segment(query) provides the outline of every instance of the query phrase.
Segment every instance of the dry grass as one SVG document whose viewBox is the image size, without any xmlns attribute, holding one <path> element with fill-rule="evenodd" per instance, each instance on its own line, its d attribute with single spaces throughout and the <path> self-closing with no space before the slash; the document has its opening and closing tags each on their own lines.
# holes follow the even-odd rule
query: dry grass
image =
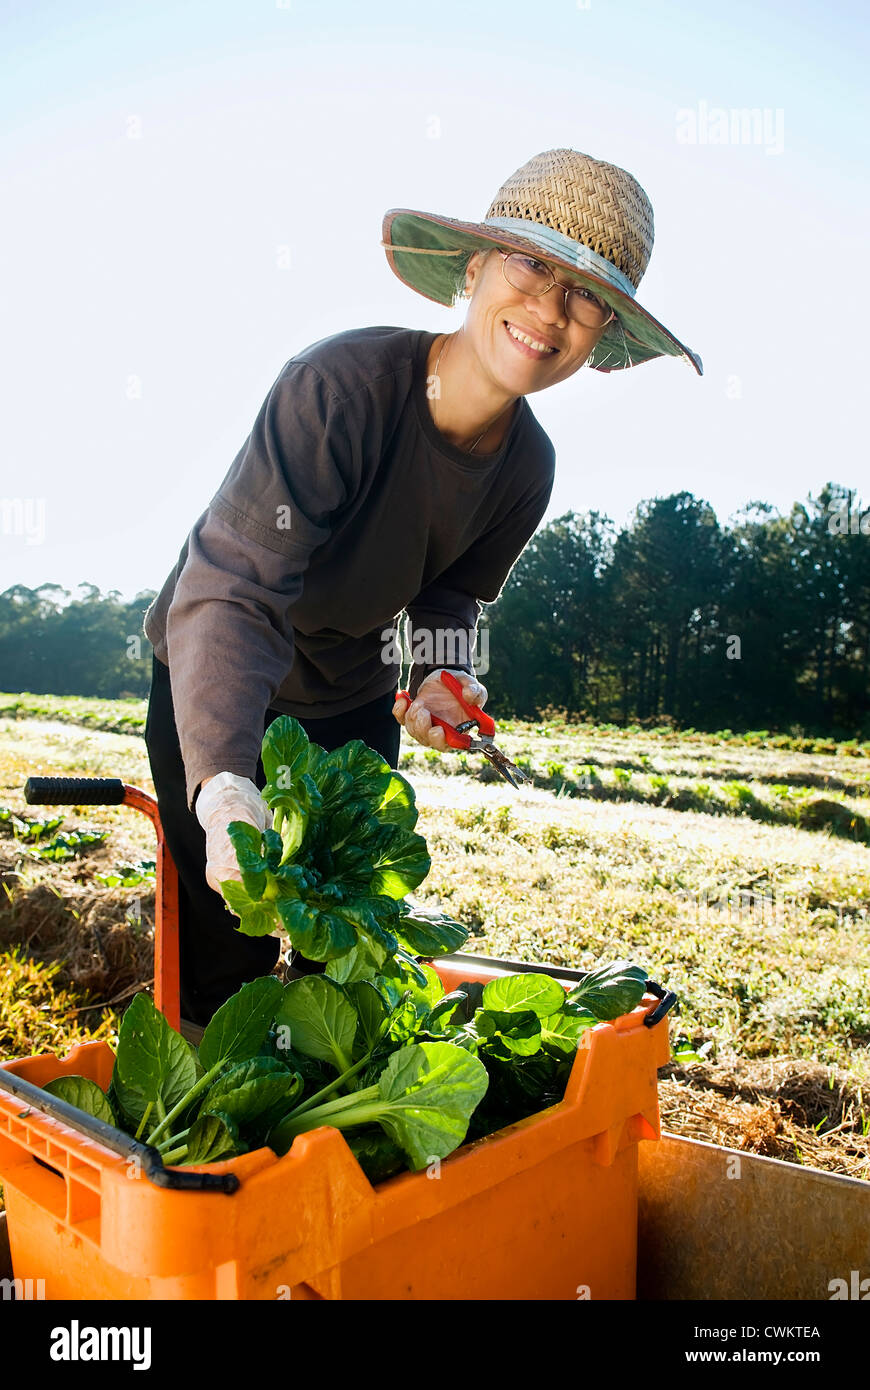
<svg viewBox="0 0 870 1390">
<path fill-rule="evenodd" d="M 4 888 L 0 909 L 0 952 L 18 944 L 35 959 L 57 963 L 59 983 L 118 1004 L 138 987 L 151 987 L 153 972 L 154 890 L 144 886 L 135 891 L 97 885 L 94 874 L 107 871 L 116 857 L 105 845 L 89 853 L 86 863 L 37 864 L 22 857 L 21 850 L 8 840 L 0 842 L 0 883 Z"/>
<path fill-rule="evenodd" d="M 659 1095 L 663 1130 L 863 1179 L 870 1179 L 870 1097 L 843 1072 L 789 1060 L 752 1063 L 736 1059 L 715 1066 L 669 1067 L 660 1078 Z"/>
</svg>

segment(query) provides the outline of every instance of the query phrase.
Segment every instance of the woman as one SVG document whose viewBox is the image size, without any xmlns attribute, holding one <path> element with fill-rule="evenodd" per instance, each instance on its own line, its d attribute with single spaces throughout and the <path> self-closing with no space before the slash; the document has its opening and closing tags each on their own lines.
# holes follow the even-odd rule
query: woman
<svg viewBox="0 0 870 1390">
<path fill-rule="evenodd" d="M 458 672 L 467 700 L 482 706 L 487 697 L 471 659 L 480 600 L 492 603 L 546 510 L 553 482 L 554 451 L 525 398 L 573 375 L 584 364 L 609 372 L 661 355 L 684 356 L 701 373 L 701 361 L 634 301 L 653 243 L 652 206 L 637 182 L 624 170 L 569 149 L 538 154 L 506 180 L 480 224 L 399 209 L 385 215 L 383 241 L 392 270 L 410 287 L 441 304 L 470 299 L 464 325 L 452 335 L 388 327 L 356 329 L 319 341 L 289 360 L 272 386 L 243 449 L 185 542 L 177 564 L 144 619 L 155 652 L 146 739 L 166 839 L 179 871 L 182 1013 L 201 1024 L 244 982 L 273 970 L 280 948 L 276 938 L 244 938 L 218 892 L 221 880 L 240 876 L 225 828 L 233 818 L 267 827 L 259 749 L 264 731 L 278 714 L 291 714 L 327 750 L 359 737 L 396 768 L 402 724 L 416 741 L 443 751 L 446 740 L 431 715 L 458 723 L 462 709 L 438 679 L 443 668 Z M 404 610 L 412 628 L 411 702 L 396 700 L 395 624 Z M 322 968 L 296 955 L 292 964 L 302 971 Z"/>
</svg>

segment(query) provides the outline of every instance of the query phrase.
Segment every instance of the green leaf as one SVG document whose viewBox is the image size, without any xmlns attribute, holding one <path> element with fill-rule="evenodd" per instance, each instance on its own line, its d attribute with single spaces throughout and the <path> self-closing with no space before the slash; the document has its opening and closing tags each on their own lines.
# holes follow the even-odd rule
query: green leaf
<svg viewBox="0 0 870 1390">
<path fill-rule="evenodd" d="M 452 1024 L 447 1026 L 444 1031 L 449 1041 L 454 1045 L 476 1054 L 480 1051 L 481 1046 L 486 1040 L 481 1038 L 472 1020 L 459 1024 Z"/>
<path fill-rule="evenodd" d="M 444 1158 L 461 1144 L 466 1134 L 470 1116 L 486 1091 L 488 1080 L 486 1069 L 476 1057 L 448 1043 L 411 1044 L 392 1055 L 378 1081 L 379 1096 L 386 1106 L 378 1121 L 408 1158 L 412 1171 L 424 1168 L 435 1158 Z"/>
<path fill-rule="evenodd" d="M 424 978 L 424 983 L 420 983 L 418 977 L 408 978 L 405 988 L 410 991 L 411 998 L 421 1017 L 425 1017 L 444 996 L 444 986 L 439 976 L 433 967 L 425 964 L 419 964 L 418 968 Z"/>
<path fill-rule="evenodd" d="M 234 1065 L 221 1074 L 207 1092 L 199 1108 L 199 1115 L 218 1112 L 229 1117 L 239 1126 L 247 1125 L 284 1102 L 288 1105 L 301 1094 L 303 1086 L 302 1078 L 291 1071 L 280 1061 L 264 1056 L 258 1056 Z"/>
<path fill-rule="evenodd" d="M 361 1126 L 347 1135 L 347 1144 L 371 1184 L 379 1183 L 404 1170 L 407 1166 L 404 1152 L 377 1125 Z"/>
<path fill-rule="evenodd" d="M 427 1021 L 433 1009 L 444 996 L 444 988 L 440 978 L 431 966 L 416 966 L 424 978 L 422 983 L 409 971 L 403 971 L 404 977 L 400 984 L 382 976 L 376 981 L 380 988 L 391 993 L 393 998 L 398 997 L 398 1003 L 393 1006 L 387 1037 L 391 1043 L 406 1043 L 427 1030 Z"/>
<path fill-rule="evenodd" d="M 522 1056 L 532 1056 L 540 1050 L 542 1039 L 541 1020 L 530 1010 L 522 1012 L 498 1012 L 487 1009 L 479 1009 L 475 1015 L 474 1023 L 478 1034 L 487 1041 L 488 1046 L 496 1045 L 496 1052 L 504 1050 Z"/>
<path fill-rule="evenodd" d="M 400 945 L 411 953 L 426 958 L 433 958 L 458 951 L 466 942 L 469 934 L 467 929 L 443 912 L 399 902 L 400 913 L 398 923 L 394 929 Z"/>
<path fill-rule="evenodd" d="M 402 898 L 420 884 L 432 866 L 425 839 L 415 832 L 391 826 L 381 826 L 374 842 L 373 851 L 374 872 L 370 884 L 370 892 L 398 899 Z"/>
<path fill-rule="evenodd" d="M 482 1004 L 485 1009 L 498 1013 L 509 1013 L 530 1011 L 540 1017 L 545 1017 L 560 1010 L 565 1002 L 566 992 L 559 982 L 545 975 L 530 972 L 503 976 L 487 983 L 483 991 Z"/>
<path fill-rule="evenodd" d="M 275 901 L 286 899 L 304 899 L 311 893 L 316 891 L 317 879 L 316 871 L 310 866 L 304 866 L 298 863 L 287 862 L 281 865 L 275 873 L 270 875 L 267 895 L 272 896 Z"/>
<path fill-rule="evenodd" d="M 394 825 L 406 830 L 413 830 L 418 818 L 418 813 L 415 801 L 415 793 L 411 784 L 399 773 L 393 772 L 380 800 L 373 806 L 373 813 L 380 823 Z"/>
<path fill-rule="evenodd" d="M 390 1011 L 390 1006 L 384 996 L 371 980 L 364 979 L 345 985 L 346 993 L 356 1011 L 359 1023 L 358 1042 L 358 1050 L 360 1054 L 374 1047 L 380 1038 Z"/>
<path fill-rule="evenodd" d="M 342 955 L 357 943 L 357 932 L 349 920 L 335 911 L 321 910 L 314 902 L 300 899 L 278 900 L 276 904 L 279 917 L 293 945 L 311 960 L 326 961 Z"/>
<path fill-rule="evenodd" d="M 280 926 L 274 901 L 251 901 L 244 884 L 234 880 L 225 880 L 220 884 L 221 892 L 228 907 L 239 919 L 238 931 L 247 936 L 260 936 L 272 934 Z"/>
<path fill-rule="evenodd" d="M 343 883 L 361 894 L 367 893 L 374 867 L 371 854 L 362 845 L 347 843 L 330 852 L 329 877 L 338 876 Z"/>
<path fill-rule="evenodd" d="M 356 1010 L 340 986 L 321 973 L 290 981 L 285 987 L 276 1018 L 277 1025 L 289 1026 L 291 1047 L 318 1060 L 330 1062 L 341 1073 L 350 1067 L 358 1021 Z"/>
<path fill-rule="evenodd" d="M 271 827 L 262 832 L 263 848 L 263 853 L 270 875 L 275 875 L 279 868 L 283 854 L 284 845 L 281 835 Z"/>
<path fill-rule="evenodd" d="M 342 984 L 371 979 L 383 966 L 387 958 L 387 952 L 381 947 L 361 934 L 355 946 L 340 957 L 334 957 L 326 962 L 324 974 Z"/>
<path fill-rule="evenodd" d="M 198 1078 L 196 1058 L 191 1045 L 178 1033 L 173 1030 L 145 992 L 135 996 L 122 1018 L 112 1080 L 113 1091 L 126 1119 L 136 1128 L 149 1104 L 155 1107 L 159 1101 L 167 1112 L 183 1098 Z"/>
<path fill-rule="evenodd" d="M 645 991 L 646 970 L 627 961 L 618 961 L 587 973 L 583 978 L 567 995 L 570 1003 L 590 1012 L 600 1021 L 609 1021 L 632 1011 L 640 1002 Z"/>
<path fill-rule="evenodd" d="M 458 985 L 458 990 L 467 996 L 461 1007 L 461 1017 L 466 1023 L 471 1023 L 478 1008 L 482 1006 L 482 1001 L 484 985 L 478 980 L 471 981 L 463 980 Z"/>
<path fill-rule="evenodd" d="M 412 982 L 425 989 L 427 982 L 427 977 L 421 965 L 411 956 L 399 947 L 393 956 L 386 959 L 381 966 L 381 974 L 385 977 L 391 979 L 403 990 Z"/>
<path fill-rule="evenodd" d="M 206 1027 L 198 1049 L 199 1059 L 206 1071 L 211 1071 L 218 1063 L 242 1060 L 255 1056 L 265 1040 L 283 995 L 283 988 L 276 976 L 266 976 L 247 983 L 218 1009 Z"/>
<path fill-rule="evenodd" d="M 395 900 L 381 896 L 365 896 L 336 904 L 331 912 L 348 923 L 356 935 L 363 933 L 381 946 L 387 954 L 393 954 L 397 947 L 397 939 L 391 928 L 397 920 L 397 905 Z"/>
<path fill-rule="evenodd" d="M 334 813 L 324 828 L 325 837 L 335 862 L 339 860 L 344 849 L 362 849 L 370 859 L 381 828 L 370 812 L 368 804 L 362 800 L 345 802 Z"/>
<path fill-rule="evenodd" d="M 242 883 L 248 898 L 253 901 L 260 901 L 267 883 L 267 864 L 263 852 L 263 833 L 254 825 L 240 821 L 233 821 L 227 824 L 227 834 L 233 846 L 242 877 Z"/>
<path fill-rule="evenodd" d="M 443 1031 L 456 1011 L 466 1000 L 468 996 L 464 991 L 457 990 L 443 996 L 431 1010 L 425 1020 L 425 1027 L 428 1032 Z"/>
<path fill-rule="evenodd" d="M 543 1046 L 561 1053 L 572 1055 L 576 1052 L 581 1037 L 591 1027 L 596 1026 L 599 1020 L 589 1013 L 561 1011 L 541 1019 L 541 1038 Z"/>
<path fill-rule="evenodd" d="M 286 786 L 267 783 L 263 790 L 264 799 L 276 813 L 280 811 L 280 833 L 282 841 L 282 860 L 289 860 L 300 848 L 306 835 L 310 822 L 316 820 L 322 809 L 322 800 L 316 784 L 308 773 L 302 773 L 296 780 Z"/>
<path fill-rule="evenodd" d="M 319 770 L 323 773 L 329 768 L 337 768 L 350 774 L 352 783 L 347 793 L 348 799 L 379 805 L 386 793 L 394 773 L 384 758 L 360 740 L 351 740 L 340 748 L 332 751 L 327 755 Z"/>
<path fill-rule="evenodd" d="M 308 771 L 309 740 L 302 725 L 292 716 L 284 715 L 272 721 L 265 733 L 261 748 L 261 759 L 267 783 L 272 784 L 279 790 L 289 789 L 300 776 Z"/>
<path fill-rule="evenodd" d="M 529 1058 L 509 1054 L 505 1059 L 487 1055 L 484 1060 L 490 1079 L 489 1090 L 474 1119 L 474 1136 L 478 1137 L 543 1109 L 562 1100 L 572 1065 L 572 1057 L 557 1052 L 549 1053 L 542 1050 Z"/>
<path fill-rule="evenodd" d="M 199 1117 L 194 1122 L 186 1139 L 187 1153 L 182 1161 L 183 1165 L 211 1163 L 221 1159 L 226 1159 L 242 1151 L 243 1147 L 239 1141 L 238 1127 L 229 1115 L 217 1113 L 210 1113 Z"/>
<path fill-rule="evenodd" d="M 118 1123 L 108 1098 L 98 1085 L 90 1079 L 76 1075 L 66 1075 L 54 1079 L 45 1084 L 43 1089 L 90 1115 L 116 1128 Z"/>
</svg>

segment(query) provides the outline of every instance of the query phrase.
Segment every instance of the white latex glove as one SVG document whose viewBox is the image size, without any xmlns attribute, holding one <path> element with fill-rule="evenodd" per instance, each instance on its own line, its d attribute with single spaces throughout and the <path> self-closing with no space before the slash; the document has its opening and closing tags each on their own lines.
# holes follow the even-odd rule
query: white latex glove
<svg viewBox="0 0 870 1390">
<path fill-rule="evenodd" d="M 416 696 L 409 706 L 405 700 L 398 700 L 394 703 L 393 714 L 414 739 L 425 746 L 444 751 L 449 748 L 444 730 L 437 725 L 433 725 L 431 716 L 435 714 L 454 726 L 464 721 L 467 717 L 460 704 L 440 679 L 441 671 L 448 668 L 437 668 L 421 682 Z M 488 697 L 488 691 L 476 677 L 465 671 L 453 670 L 453 674 L 460 680 L 464 701 L 482 708 Z"/>
<path fill-rule="evenodd" d="M 206 881 L 213 890 L 220 893 L 220 883 L 231 878 L 241 883 L 241 876 L 235 852 L 227 832 L 227 825 L 233 821 L 244 821 L 264 830 L 272 827 L 272 811 L 266 804 L 254 782 L 247 778 L 226 771 L 213 776 L 199 791 L 194 808 L 198 819 L 206 834 Z"/>
</svg>

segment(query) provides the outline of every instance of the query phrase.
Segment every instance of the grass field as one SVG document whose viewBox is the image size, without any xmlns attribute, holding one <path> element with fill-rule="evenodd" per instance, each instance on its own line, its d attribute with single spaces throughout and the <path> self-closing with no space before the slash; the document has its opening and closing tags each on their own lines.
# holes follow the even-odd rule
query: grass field
<svg viewBox="0 0 870 1390">
<path fill-rule="evenodd" d="M 532 783 L 514 791 L 475 756 L 442 755 L 405 740 L 399 767 L 414 784 L 433 868 L 417 896 L 439 902 L 472 931 L 467 949 L 488 955 L 588 968 L 598 961 L 630 957 L 680 997 L 671 1025 L 676 1059 L 660 1084 L 666 1128 L 870 1179 L 870 746 L 766 735 L 718 736 L 579 725 L 552 720 L 545 724 L 501 723 L 498 742 L 531 773 Z M 0 899 L 0 949 L 29 942 L 7 958 L 0 1000 L 0 1055 L 62 1044 L 91 1030 L 110 1036 L 125 997 L 149 979 L 152 896 L 147 877 L 129 889 L 100 882 L 112 867 L 153 858 L 153 835 L 145 818 L 123 808 L 80 808 L 62 827 L 108 830 L 106 843 L 66 863 L 41 863 L 0 823 L 4 889 Z M 142 729 L 146 704 L 27 696 L 0 696 L 0 804 L 34 819 L 21 794 L 26 775 L 116 776 L 152 791 Z M 35 1012 L 51 1025 L 40 1032 L 21 1001 L 38 997 Z M 39 974 L 39 962 L 58 962 L 52 981 Z"/>
</svg>

